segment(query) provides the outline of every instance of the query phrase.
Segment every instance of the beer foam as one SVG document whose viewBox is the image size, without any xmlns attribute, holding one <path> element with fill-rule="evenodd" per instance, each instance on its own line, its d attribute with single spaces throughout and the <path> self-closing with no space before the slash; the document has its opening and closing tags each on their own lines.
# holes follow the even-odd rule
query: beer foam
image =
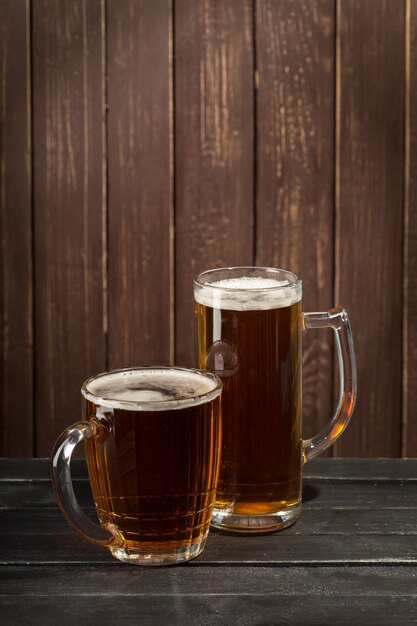
<svg viewBox="0 0 417 626">
<path fill-rule="evenodd" d="M 203 375 L 197 371 L 178 368 L 140 368 L 115 371 L 100 375 L 87 381 L 82 388 L 82 392 L 85 398 L 99 405 L 112 408 L 121 408 L 127 410 L 138 410 L 157 411 L 184 408 L 201 404 L 218 396 L 221 392 L 216 377 Z"/>
<path fill-rule="evenodd" d="M 287 307 L 301 300 L 301 285 L 300 281 L 292 283 L 288 280 L 280 280 L 269 278 L 250 276 L 226 279 L 203 284 L 195 283 L 195 300 L 199 303 L 212 308 L 241 311 L 252 310 L 266 310 Z"/>
</svg>

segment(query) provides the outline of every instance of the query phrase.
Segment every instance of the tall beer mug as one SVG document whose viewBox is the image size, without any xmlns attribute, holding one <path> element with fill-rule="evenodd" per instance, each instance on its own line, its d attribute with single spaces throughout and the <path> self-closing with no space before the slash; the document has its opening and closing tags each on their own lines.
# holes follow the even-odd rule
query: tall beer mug
<svg viewBox="0 0 417 626">
<path fill-rule="evenodd" d="M 196 356 L 198 367 L 216 373 L 223 381 L 223 433 L 219 479 L 212 523 L 216 527 L 234 532 L 254 533 L 269 532 L 287 527 L 299 518 L 301 510 L 302 470 L 304 462 L 320 454 L 338 438 L 346 427 L 353 411 L 356 397 L 356 368 L 353 341 L 347 312 L 341 307 L 318 313 L 301 313 L 302 282 L 296 275 L 288 271 L 270 268 L 237 267 L 210 270 L 199 275 L 194 282 Z M 333 418 L 321 433 L 311 439 L 303 440 L 301 436 L 302 373 L 301 338 L 303 329 L 330 327 L 334 332 L 340 375 L 339 401 Z"/>
</svg>

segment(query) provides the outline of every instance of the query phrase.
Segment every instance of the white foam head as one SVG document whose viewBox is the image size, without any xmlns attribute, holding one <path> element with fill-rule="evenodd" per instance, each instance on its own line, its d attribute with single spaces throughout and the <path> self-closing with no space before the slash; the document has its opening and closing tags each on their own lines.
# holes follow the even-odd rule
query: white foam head
<svg viewBox="0 0 417 626">
<path fill-rule="evenodd" d="M 101 374 L 88 380 L 83 386 L 82 391 L 83 396 L 97 405 L 113 408 L 119 408 L 138 411 L 142 410 L 153 411 L 169 410 L 188 407 L 202 404 L 218 396 L 221 392 L 220 381 L 214 376 L 194 370 L 188 370 L 180 368 L 134 368 Z"/>
<path fill-rule="evenodd" d="M 210 282 L 204 282 L 204 273 L 196 279 L 195 284 L 194 295 L 196 302 L 212 308 L 243 311 L 248 310 L 264 310 L 287 307 L 301 300 L 301 283 L 294 274 L 280 270 L 265 269 L 257 272 L 265 275 L 242 275 L 231 278 L 224 278 Z M 214 270 L 205 274 L 214 278 L 215 271 L 224 274 L 227 270 Z"/>
</svg>

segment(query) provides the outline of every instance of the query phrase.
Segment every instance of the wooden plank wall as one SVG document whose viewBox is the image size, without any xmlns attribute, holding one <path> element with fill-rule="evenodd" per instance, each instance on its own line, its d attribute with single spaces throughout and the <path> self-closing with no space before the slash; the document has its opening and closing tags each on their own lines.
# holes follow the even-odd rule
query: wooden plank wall
<svg viewBox="0 0 417 626">
<path fill-rule="evenodd" d="M 258 0 L 256 7 L 257 75 L 256 264 L 290 268 L 303 278 L 304 310 L 327 310 L 333 303 L 333 227 L 334 131 L 334 59 L 335 13 L 333 0 L 291 3 L 272 0 Z M 304 348 L 303 386 L 304 436 L 312 436 L 321 430 L 329 419 L 332 399 L 331 372 L 332 357 L 331 338 L 327 332 L 315 331 L 306 334 L 303 340 Z"/>
<path fill-rule="evenodd" d="M 350 428 L 331 454 L 342 456 L 409 456 L 417 454 L 416 418 L 413 408 L 417 365 L 417 122 L 415 97 L 417 86 L 417 0 L 73 0 L 0 0 L 0 300 L 0 456 L 46 456 L 62 427 L 79 419 L 79 386 L 86 377 L 110 367 L 158 363 L 193 364 L 192 315 L 192 277 L 203 268 L 233 264 L 284 266 L 303 277 L 305 310 L 325 310 L 338 303 L 350 310 L 357 350 L 359 390 L 357 408 Z M 332 341 L 327 332 L 309 332 L 304 341 L 304 435 L 311 436 L 327 421 L 335 401 Z"/>
<path fill-rule="evenodd" d="M 338 6 L 339 33 L 337 55 L 336 187 L 335 204 L 336 223 L 335 298 L 349 308 L 355 333 L 355 342 L 360 370 L 357 415 L 366 415 L 366 419 L 355 420 L 338 446 L 338 452 L 345 457 L 352 448 L 359 455 L 365 455 L 368 449 L 377 456 L 398 456 L 401 449 L 401 421 L 393 416 L 401 414 L 402 340 L 402 302 L 404 178 L 404 50 L 405 38 L 404 3 L 400 0 L 371 0 L 363 2 L 340 2 Z M 397 286 L 398 294 L 393 293 Z"/>
<path fill-rule="evenodd" d="M 172 14 L 169 0 L 131 1 L 107 0 L 107 17 L 108 193 L 108 367 L 113 368 L 134 364 L 169 363 L 173 352 L 173 231 L 172 128 L 173 124 L 172 81 Z"/>
<path fill-rule="evenodd" d="M 34 418 L 33 401 L 33 321 L 32 206 L 31 202 L 32 174 L 31 54 L 30 8 L 29 2 L 22 0 L 12 3 L 0 0 L 0 198 L 1 220 L 0 243 L 0 401 L 1 405 L 0 428 L 0 455 L 30 457 L 33 453 Z"/>
<path fill-rule="evenodd" d="M 408 0 L 406 4 L 405 19 L 405 125 L 405 153 L 404 224 L 404 294 L 403 317 L 404 322 L 403 331 L 403 420 L 402 457 L 417 456 L 417 414 L 415 410 L 414 398 L 417 391 L 417 347 L 416 343 L 417 331 L 417 182 L 416 174 L 417 170 L 417 114 L 414 95 L 417 91 L 417 2 L 413 0 Z"/>
<path fill-rule="evenodd" d="M 176 363 L 188 366 L 194 366 L 193 321 L 193 278 L 204 269 L 234 265 L 253 265 L 253 170 L 254 166 L 253 63 L 253 15 L 250 0 L 227 0 L 226 2 L 175 0 L 175 215 L 176 237 L 175 275 L 176 287 Z"/>
<path fill-rule="evenodd" d="M 102 9 L 100 2 L 84 2 L 80 0 L 67 4 L 57 0 L 41 0 L 32 3 L 33 117 L 33 179 L 35 370 L 35 451 L 42 456 L 48 455 L 53 436 L 79 415 L 78 398 L 73 397 L 81 378 L 105 367 L 105 343 L 103 331 L 103 275 L 102 250 L 103 172 L 101 158 L 104 142 L 103 132 Z"/>
</svg>

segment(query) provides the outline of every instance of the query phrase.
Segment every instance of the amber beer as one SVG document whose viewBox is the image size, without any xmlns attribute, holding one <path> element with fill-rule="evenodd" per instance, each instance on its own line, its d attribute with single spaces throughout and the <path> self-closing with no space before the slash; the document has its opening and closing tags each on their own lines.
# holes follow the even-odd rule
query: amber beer
<svg viewBox="0 0 417 626">
<path fill-rule="evenodd" d="M 197 556 L 203 548 L 208 533 L 214 502 L 219 467 L 221 424 L 221 383 L 217 377 L 201 372 L 179 368 L 137 368 L 106 373 L 87 380 L 82 389 L 84 423 L 93 430 L 93 435 L 85 439 L 87 463 L 94 501 L 101 527 L 114 537 L 114 543 L 108 546 L 115 557 L 123 561 L 145 564 L 169 564 Z M 67 510 L 65 493 L 58 493 L 58 499 L 70 522 L 89 539 L 94 540 L 90 533 L 82 528 L 76 513 Z"/>
<path fill-rule="evenodd" d="M 235 530 L 269 530 L 283 527 L 294 520 L 300 502 L 302 455 L 301 424 L 301 308 L 301 284 L 293 280 L 290 272 L 276 278 L 272 270 L 262 272 L 243 268 L 238 275 L 228 279 L 228 270 L 214 270 L 197 277 L 195 284 L 196 352 L 199 367 L 216 373 L 223 381 L 223 433 L 221 462 L 213 524 Z"/>
</svg>

